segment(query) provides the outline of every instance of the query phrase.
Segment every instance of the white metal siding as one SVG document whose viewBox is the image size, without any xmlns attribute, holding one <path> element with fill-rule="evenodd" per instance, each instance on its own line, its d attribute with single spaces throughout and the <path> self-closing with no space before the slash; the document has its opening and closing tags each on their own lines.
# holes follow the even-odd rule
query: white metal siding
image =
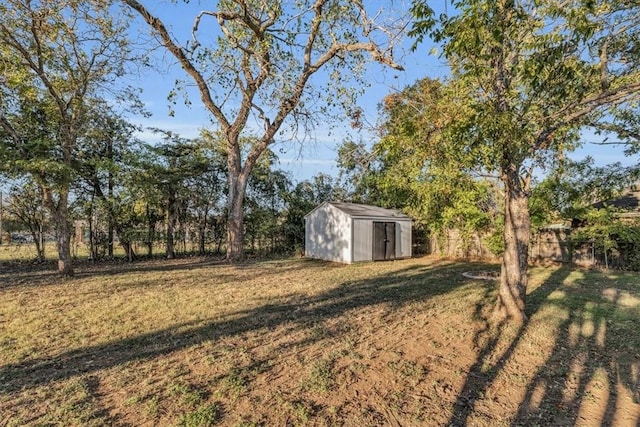
<svg viewBox="0 0 640 427">
<path fill-rule="evenodd" d="M 398 218 L 396 214 L 388 217 L 375 215 L 369 216 L 354 216 L 334 206 L 330 203 L 324 203 L 305 216 L 305 255 L 308 257 L 346 263 L 365 261 L 371 261 L 373 257 L 373 225 L 375 221 L 396 223 L 395 258 L 404 258 L 411 257 L 411 235 L 412 223 L 409 218 Z"/>
<path fill-rule="evenodd" d="M 364 219 L 353 219 L 353 226 L 354 233 L 353 240 L 353 246 L 354 250 L 353 257 L 353 262 L 366 261 L 371 261 L 373 258 L 373 221 Z"/>
<path fill-rule="evenodd" d="M 347 263 L 352 263 L 351 252 L 351 219 L 348 215 L 329 205 L 325 204 L 314 211 L 307 216 L 305 222 L 305 256 L 314 258 Z"/>
<path fill-rule="evenodd" d="M 406 258 L 411 257 L 412 236 L 411 235 L 412 224 L 411 221 L 396 221 L 396 258 Z"/>
<path fill-rule="evenodd" d="M 373 221 L 392 222 L 396 224 L 396 233 L 395 258 L 406 258 L 411 257 L 411 230 L 412 224 L 410 220 L 401 220 L 386 218 L 380 218 L 376 219 L 353 219 L 353 246 L 354 250 L 353 257 L 353 262 L 366 261 L 371 261 L 373 258 Z"/>
</svg>

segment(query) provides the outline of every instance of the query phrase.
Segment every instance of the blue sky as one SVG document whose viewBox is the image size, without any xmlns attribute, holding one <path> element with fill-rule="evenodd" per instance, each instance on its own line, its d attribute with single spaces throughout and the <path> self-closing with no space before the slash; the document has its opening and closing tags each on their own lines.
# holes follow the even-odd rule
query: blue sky
<svg viewBox="0 0 640 427">
<path fill-rule="evenodd" d="M 143 87 L 142 99 L 153 116 L 149 119 L 137 119 L 144 126 L 174 131 L 184 137 L 196 137 L 201 127 L 213 127 L 208 111 L 201 104 L 197 92 L 193 91 L 190 97 L 192 104 L 189 108 L 184 106 L 181 99 L 173 106 L 174 116 L 169 117 L 167 96 L 177 78 L 186 78 L 184 73 L 169 54 L 160 50 L 156 53 L 165 72 L 159 73 L 150 70 L 137 81 L 131 83 Z M 377 105 L 385 95 L 401 89 L 423 77 L 445 77 L 448 72 L 446 64 L 440 59 L 428 53 L 434 45 L 427 40 L 413 52 L 410 48 L 412 41 L 407 39 L 396 55 L 396 59 L 404 66 L 405 71 L 396 71 L 377 64 L 369 64 L 366 76 L 370 85 L 357 102 L 365 113 L 365 119 L 373 124 L 377 118 Z M 280 168 L 290 172 L 294 182 L 308 179 L 321 172 L 336 176 L 338 171 L 335 165 L 337 147 L 347 137 L 370 143 L 374 141 L 373 136 L 364 131 L 357 133 L 347 123 L 337 126 L 319 126 L 304 146 L 290 142 L 279 142 L 272 148 L 280 157 Z M 180 13 L 176 13 L 175 6 L 165 2 L 146 2 L 151 11 L 162 18 L 178 39 L 188 37 L 194 17 L 201 8 L 196 0 L 188 5 L 180 4 Z M 601 166 L 619 161 L 626 165 L 637 164 L 637 158 L 625 158 L 622 146 L 603 146 L 587 144 L 569 156 L 579 160 L 589 155 L 595 159 L 597 165 Z M 408 2 L 373 1 L 366 3 L 378 7 L 407 7 Z M 141 137 L 150 142 L 159 138 L 146 131 Z M 598 141 L 597 136 L 585 134 L 585 141 Z M 138 20 L 140 26 L 146 32 L 146 24 Z M 447 0 L 442 0 L 436 7 L 443 7 Z"/>
<path fill-rule="evenodd" d="M 177 105 L 171 105 L 174 112 L 173 118 L 168 115 L 167 96 L 177 78 L 184 79 L 186 75 L 171 56 L 162 51 L 157 51 L 157 58 L 161 58 L 162 74 L 150 70 L 137 81 L 129 82 L 135 86 L 142 86 L 142 100 L 153 115 L 150 119 L 134 119 L 145 127 L 154 127 L 175 132 L 184 137 L 196 137 L 201 127 L 216 127 L 212 123 L 208 111 L 203 107 L 195 90 L 190 93 L 191 107 L 185 107 L 179 98 Z M 327 123 L 326 126 L 319 126 L 304 147 L 294 142 L 279 142 L 271 148 L 279 155 L 281 168 L 290 172 L 295 181 L 307 180 L 321 171 L 336 176 L 339 172 L 335 166 L 337 148 L 343 140 L 349 136 L 354 139 L 372 143 L 373 137 L 365 131 L 356 132 L 347 123 L 338 126 Z M 358 106 L 363 109 L 367 122 L 374 123 L 377 118 L 377 104 L 389 93 L 400 90 L 426 75 L 434 77 L 447 75 L 447 67 L 437 57 L 427 55 L 431 46 L 425 44 L 413 53 L 410 48 L 412 41 L 407 39 L 396 53 L 395 59 L 404 66 L 405 71 L 398 71 L 373 63 L 368 66 L 366 76 L 369 86 L 358 100 Z M 201 7 L 197 1 L 187 5 L 180 4 L 181 13 L 176 13 L 176 7 L 168 2 L 146 3 L 149 10 L 164 21 L 178 40 L 184 40 L 189 36 L 193 20 Z M 373 8 L 393 6 L 407 10 L 409 1 L 367 1 Z M 159 140 L 158 136 L 149 131 L 140 136 L 149 142 Z M 138 18 L 137 23 L 143 31 L 147 31 L 146 25 Z"/>
</svg>

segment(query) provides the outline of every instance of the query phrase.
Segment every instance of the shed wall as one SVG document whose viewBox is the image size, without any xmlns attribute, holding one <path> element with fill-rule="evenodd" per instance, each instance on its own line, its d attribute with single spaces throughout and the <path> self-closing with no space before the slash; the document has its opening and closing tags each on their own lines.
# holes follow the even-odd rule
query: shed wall
<svg viewBox="0 0 640 427">
<path fill-rule="evenodd" d="M 396 234 L 396 258 L 408 258 L 412 256 L 412 221 L 396 221 L 397 225 Z"/>
<path fill-rule="evenodd" d="M 309 214 L 305 220 L 305 256 L 313 258 L 322 259 L 332 261 L 348 263 L 352 263 L 351 252 L 351 226 L 352 222 L 349 216 L 341 211 L 329 205 L 324 205 Z"/>
<path fill-rule="evenodd" d="M 373 260 L 373 221 L 394 222 L 396 226 L 395 258 L 406 258 L 411 257 L 411 228 L 412 224 L 410 220 L 399 220 L 390 218 L 362 219 L 353 219 L 353 262 Z"/>
<path fill-rule="evenodd" d="M 353 258 L 354 262 L 365 261 L 371 261 L 373 258 L 373 221 L 371 220 L 353 219 Z"/>
</svg>

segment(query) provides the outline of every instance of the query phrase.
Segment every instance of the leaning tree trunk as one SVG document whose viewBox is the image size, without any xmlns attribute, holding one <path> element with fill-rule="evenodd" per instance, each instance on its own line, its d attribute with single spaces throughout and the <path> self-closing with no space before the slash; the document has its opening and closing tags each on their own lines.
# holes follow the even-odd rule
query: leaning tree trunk
<svg viewBox="0 0 640 427">
<path fill-rule="evenodd" d="M 505 203 L 504 240 L 505 248 L 502 261 L 499 294 L 498 309 L 501 314 L 518 322 L 524 322 L 527 318 L 525 311 L 528 265 L 528 250 L 530 238 L 530 215 L 528 205 L 529 198 L 528 190 L 521 180 L 516 168 L 503 172 L 503 180 L 505 187 Z"/>
<path fill-rule="evenodd" d="M 44 249 L 42 235 L 41 227 L 37 224 L 31 224 L 29 225 L 31 237 L 32 237 L 34 244 L 36 248 L 37 260 L 39 262 L 44 262 L 45 260 Z"/>
</svg>

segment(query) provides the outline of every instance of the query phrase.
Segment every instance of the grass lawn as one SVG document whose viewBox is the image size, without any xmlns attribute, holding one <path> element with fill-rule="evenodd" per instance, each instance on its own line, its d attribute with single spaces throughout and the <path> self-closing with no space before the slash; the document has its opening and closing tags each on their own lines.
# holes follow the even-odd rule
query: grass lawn
<svg viewBox="0 0 640 427">
<path fill-rule="evenodd" d="M 187 426 L 413 426 L 468 425 L 479 426 L 524 425 L 637 426 L 640 420 L 640 281 L 637 274 L 596 272 L 556 267 L 533 267 L 528 300 L 530 322 L 521 328 L 489 320 L 495 298 L 495 282 L 463 278 L 462 272 L 496 270 L 497 266 L 422 258 L 391 262 L 344 265 L 297 259 L 248 263 L 232 266 L 202 257 L 167 261 L 79 264 L 75 279 L 58 278 L 51 266 L 0 263 L 0 426 L 50 425 Z"/>
</svg>

